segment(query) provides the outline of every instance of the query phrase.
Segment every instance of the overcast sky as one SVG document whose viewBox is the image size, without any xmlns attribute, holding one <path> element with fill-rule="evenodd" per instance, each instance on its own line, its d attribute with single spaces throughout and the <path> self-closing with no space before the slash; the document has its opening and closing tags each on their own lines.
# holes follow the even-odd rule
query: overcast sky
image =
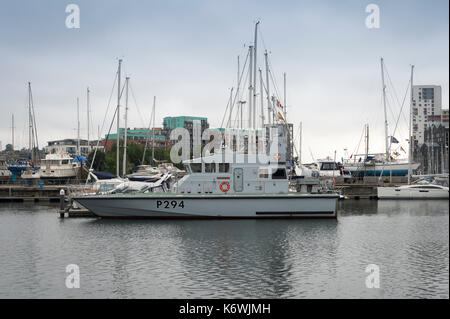
<svg viewBox="0 0 450 319">
<path fill-rule="evenodd" d="M 224 0 L 154 1 L 81 0 L 73 1 L 49 0 L 0 1 L 0 140 L 3 146 L 11 142 L 11 114 L 15 115 L 16 149 L 27 146 L 27 81 L 32 83 L 39 143 L 41 147 L 49 140 L 76 137 L 77 118 L 76 97 L 80 98 L 82 138 L 86 138 L 86 87 L 90 86 L 94 133 L 103 121 L 117 66 L 117 57 L 123 58 L 123 72 L 130 77 L 141 116 L 130 99 L 129 127 L 148 126 L 153 96 L 157 96 L 156 123 L 162 125 L 163 116 L 191 115 L 208 117 L 211 127 L 219 127 L 227 102 L 230 88 L 236 85 L 237 55 L 246 55 L 245 45 L 252 43 L 254 22 L 260 20 L 261 40 L 258 48 L 268 49 L 278 87 L 282 91 L 282 73 L 287 72 L 287 118 L 294 123 L 297 135 L 299 121 L 303 122 L 303 161 L 334 155 L 336 149 L 338 158 L 344 155 L 344 147 L 351 153 L 357 148 L 365 122 L 370 124 L 370 147 L 373 152 L 383 152 L 383 114 L 380 67 L 379 58 L 383 56 L 395 89 L 388 87 L 390 133 L 394 126 L 399 107 L 391 97 L 396 93 L 401 101 L 409 81 L 410 63 L 415 65 L 414 83 L 442 85 L 443 108 L 448 108 L 449 93 L 449 19 L 448 0 L 418 1 L 397 0 L 383 1 L 305 1 Z M 66 5 L 76 3 L 80 9 L 80 29 L 66 29 Z M 376 3 L 380 9 L 380 28 L 366 28 L 366 5 Z M 395 135 L 406 147 L 407 125 L 404 116 Z M 408 97 L 405 108 L 410 107 Z"/>
</svg>

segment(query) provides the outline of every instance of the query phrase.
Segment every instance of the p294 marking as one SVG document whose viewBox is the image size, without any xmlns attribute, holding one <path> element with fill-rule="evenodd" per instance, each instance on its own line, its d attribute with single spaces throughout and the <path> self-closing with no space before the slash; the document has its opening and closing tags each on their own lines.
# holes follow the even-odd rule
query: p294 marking
<svg viewBox="0 0 450 319">
<path fill-rule="evenodd" d="M 156 208 L 163 208 L 167 209 L 179 207 L 180 208 L 184 208 L 184 202 L 183 200 L 179 201 L 175 200 L 167 201 L 169 200 L 157 200 L 156 206 L 158 207 Z"/>
</svg>

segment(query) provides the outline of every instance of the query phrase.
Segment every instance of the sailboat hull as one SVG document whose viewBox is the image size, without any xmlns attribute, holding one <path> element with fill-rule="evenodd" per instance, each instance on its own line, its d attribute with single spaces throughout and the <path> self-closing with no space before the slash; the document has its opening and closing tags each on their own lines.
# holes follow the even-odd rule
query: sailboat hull
<svg viewBox="0 0 450 319">
<path fill-rule="evenodd" d="M 111 218 L 241 218 L 336 218 L 337 195 L 301 195 L 297 194 L 275 195 L 268 196 L 264 195 L 197 195 L 126 195 L 116 194 L 118 195 L 92 196 L 81 196 L 73 199 L 91 211 L 97 216 Z"/>
<path fill-rule="evenodd" d="M 377 190 L 379 199 L 449 199 L 449 192 L 448 187 L 438 188 L 431 188 L 434 186 L 402 186 L 400 187 L 378 187 Z"/>
<path fill-rule="evenodd" d="M 384 163 L 377 163 L 374 165 L 366 165 L 357 163 L 355 164 L 345 165 L 344 173 L 348 173 L 354 176 L 390 176 L 392 171 L 392 176 L 408 176 L 409 164 L 407 163 Z M 414 163 L 410 165 L 413 173 L 414 173 L 420 165 L 419 163 Z"/>
</svg>

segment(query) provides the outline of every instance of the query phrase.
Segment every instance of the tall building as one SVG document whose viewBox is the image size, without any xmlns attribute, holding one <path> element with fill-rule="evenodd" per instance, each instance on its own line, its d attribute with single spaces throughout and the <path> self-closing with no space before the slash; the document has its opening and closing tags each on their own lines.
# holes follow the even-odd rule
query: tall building
<svg viewBox="0 0 450 319">
<path fill-rule="evenodd" d="M 441 117 L 442 124 L 444 127 L 449 128 L 449 109 L 443 109 L 442 112 L 442 119 Z"/>
<path fill-rule="evenodd" d="M 188 130 L 190 135 L 190 144 L 192 148 L 193 142 L 193 135 L 194 121 L 198 121 L 201 134 L 203 134 L 203 131 L 209 128 L 209 124 L 207 118 L 202 117 L 182 116 L 176 117 L 165 117 L 163 120 L 163 134 L 170 140 L 170 133 L 173 129 L 178 128 L 184 128 Z M 206 141 L 202 141 L 202 145 L 206 145 Z M 174 141 L 171 142 L 174 143 Z"/>
<path fill-rule="evenodd" d="M 431 85 L 418 85 L 413 87 L 413 105 L 412 132 L 414 140 L 414 146 L 417 147 L 424 143 L 425 134 L 425 130 L 432 125 L 438 126 L 441 122 L 442 114 L 442 103 L 441 86 Z"/>
</svg>

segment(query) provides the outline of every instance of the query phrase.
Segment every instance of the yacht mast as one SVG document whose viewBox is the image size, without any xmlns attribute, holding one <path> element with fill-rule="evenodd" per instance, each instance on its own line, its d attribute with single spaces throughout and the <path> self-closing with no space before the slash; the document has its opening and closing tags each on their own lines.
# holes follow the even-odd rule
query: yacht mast
<svg viewBox="0 0 450 319">
<path fill-rule="evenodd" d="M 79 109 L 79 99 L 77 96 L 77 155 L 80 155 L 80 126 Z"/>
<path fill-rule="evenodd" d="M 253 69 L 252 71 L 253 65 L 253 47 L 251 44 L 249 47 L 250 60 L 249 67 L 249 100 L 248 119 L 248 128 L 249 130 L 252 126 L 252 116 L 253 88 Z"/>
<path fill-rule="evenodd" d="M 302 160 L 301 156 L 302 154 L 302 122 L 300 122 L 300 126 L 299 143 L 299 157 L 298 161 L 300 167 L 301 166 Z"/>
<path fill-rule="evenodd" d="M 253 101 L 252 105 L 253 109 L 252 111 L 253 113 L 253 117 L 252 121 L 253 123 L 252 128 L 256 130 L 256 96 L 257 66 L 257 36 L 258 26 L 260 22 L 259 21 L 255 23 L 254 43 L 254 49 L 253 70 Z"/>
<path fill-rule="evenodd" d="M 237 59 L 237 84 L 236 97 L 238 105 L 237 115 L 238 121 L 239 124 L 239 114 L 241 105 L 239 99 L 240 79 L 240 58 L 238 54 Z"/>
<path fill-rule="evenodd" d="M 411 165 L 412 157 L 413 146 L 412 129 L 412 122 L 413 108 L 412 110 L 413 102 L 413 79 L 414 65 L 411 65 L 411 70 L 410 91 L 410 104 L 409 125 L 409 142 L 408 163 L 408 183 L 409 185 L 411 181 L 412 169 Z"/>
<path fill-rule="evenodd" d="M 89 97 L 90 91 L 88 86 L 87 88 L 87 146 L 88 154 L 90 151 L 90 108 L 89 102 L 90 95 Z"/>
<path fill-rule="evenodd" d="M 263 89 L 263 85 L 262 70 L 260 69 L 259 68 L 260 86 L 260 98 L 261 106 L 260 104 L 261 118 L 261 127 L 263 130 L 264 126 L 265 119 L 264 114 L 264 100 Z"/>
<path fill-rule="evenodd" d="M 33 126 L 32 121 L 31 102 L 31 84 L 32 83 L 28 82 L 28 107 L 29 115 L 28 113 L 29 127 L 29 149 L 31 156 L 33 162 L 33 148 L 32 141 L 35 139 L 32 139 L 32 130 Z"/>
<path fill-rule="evenodd" d="M 384 112 L 385 126 L 385 147 L 386 157 L 389 162 L 390 162 L 389 146 L 388 135 L 388 123 L 387 119 L 386 102 L 386 88 L 384 76 L 384 65 L 383 58 L 381 58 L 381 71 L 382 79 L 383 99 Z"/>
<path fill-rule="evenodd" d="M 12 154 L 14 154 L 14 114 L 12 114 L 12 127 L 11 125 L 12 133 Z"/>
<path fill-rule="evenodd" d="M 285 114 L 283 114 L 286 125 L 287 125 L 286 112 L 287 114 L 286 105 L 286 73 L 283 74 L 284 82 L 284 94 L 283 109 L 283 113 Z"/>
<path fill-rule="evenodd" d="M 121 69 L 122 59 L 119 59 L 118 72 L 118 86 L 117 107 L 117 125 L 116 146 L 116 176 L 120 176 L 119 166 L 120 158 L 119 150 L 120 148 L 120 107 L 121 87 L 120 83 L 121 77 Z"/>
<path fill-rule="evenodd" d="M 152 134 L 152 163 L 154 163 L 154 157 L 155 139 L 155 112 L 156 100 L 156 96 L 154 96 L 153 103 L 153 117 Z"/>
<path fill-rule="evenodd" d="M 127 129 L 128 104 L 128 97 L 129 81 L 129 77 L 126 77 L 126 84 L 125 89 L 126 87 L 125 96 L 125 121 L 124 130 L 125 128 L 124 135 L 124 143 L 123 162 L 123 166 L 122 173 L 124 177 L 126 174 L 126 166 L 127 146 L 127 135 L 128 127 Z"/>
<path fill-rule="evenodd" d="M 266 49 L 264 54 L 265 56 L 265 65 L 266 79 L 267 93 L 266 91 L 267 96 L 267 100 L 268 116 L 268 122 L 270 126 L 272 123 L 272 110 L 270 98 L 270 90 L 269 75 L 268 58 L 268 54 Z"/>
</svg>

